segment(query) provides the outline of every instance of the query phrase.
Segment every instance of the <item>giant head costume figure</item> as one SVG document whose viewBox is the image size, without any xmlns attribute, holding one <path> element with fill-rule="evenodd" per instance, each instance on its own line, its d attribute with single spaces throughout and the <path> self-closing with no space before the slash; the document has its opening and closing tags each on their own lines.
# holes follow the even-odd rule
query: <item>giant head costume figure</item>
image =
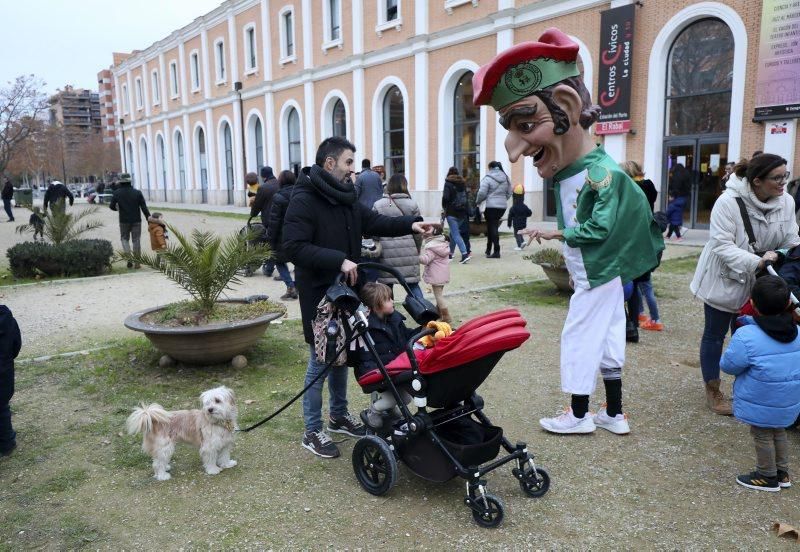
<svg viewBox="0 0 800 552">
<path fill-rule="evenodd" d="M 594 147 L 589 129 L 599 116 L 599 106 L 592 105 L 590 95 L 580 76 L 576 61 L 579 47 L 558 29 L 550 28 L 535 42 L 525 42 L 504 51 L 477 72 L 473 80 L 475 105 L 492 105 L 499 112 L 501 125 L 509 131 L 505 144 L 511 162 L 515 162 L 521 156 L 530 156 L 541 177 L 550 178 Z"/>
</svg>

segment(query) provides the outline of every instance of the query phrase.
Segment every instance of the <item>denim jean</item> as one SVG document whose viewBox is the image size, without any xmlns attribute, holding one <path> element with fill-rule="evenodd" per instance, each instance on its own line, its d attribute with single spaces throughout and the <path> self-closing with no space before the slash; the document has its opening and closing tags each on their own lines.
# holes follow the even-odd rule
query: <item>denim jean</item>
<svg viewBox="0 0 800 552">
<path fill-rule="evenodd" d="M 421 288 L 420 289 L 419 283 L 407 283 L 412 293 L 412 295 L 420 299 L 424 299 L 424 295 Z M 394 285 L 390 286 L 392 293 L 393 298 L 394 296 Z"/>
<path fill-rule="evenodd" d="M 119 223 L 120 229 L 120 233 L 123 251 L 127 253 L 131 253 L 131 242 L 132 244 L 133 253 L 138 254 L 141 252 L 141 247 L 140 243 L 141 235 L 141 222 L 137 223 Z"/>
<path fill-rule="evenodd" d="M 724 340 L 729 327 L 732 335 L 735 330 L 735 325 L 737 314 L 721 311 L 704 303 L 705 324 L 700 346 L 700 359 L 702 375 L 705 382 L 719 379 L 720 373 L 719 364 L 722 354 Z"/>
<path fill-rule="evenodd" d="M 295 285 L 292 279 L 290 271 L 286 263 L 275 263 L 275 266 L 281 278 L 287 287 L 288 288 L 293 288 Z"/>
<path fill-rule="evenodd" d="M 14 221 L 15 219 L 13 213 L 13 211 L 11 205 L 11 199 L 3 199 L 4 210 L 8 216 L 10 221 Z"/>
<path fill-rule="evenodd" d="M 472 253 L 471 252 L 470 233 L 470 222 L 469 218 L 460 219 L 459 228 L 460 235 L 463 241 L 466 248 L 468 254 Z"/>
<path fill-rule="evenodd" d="M 651 320 L 656 321 L 660 321 L 658 307 L 653 288 L 652 281 L 648 279 L 649 280 L 638 282 L 638 290 L 644 300 L 639 302 L 639 314 L 644 314 L 644 302 L 646 300 Z"/>
<path fill-rule="evenodd" d="M 271 258 L 265 261 L 262 265 L 262 271 L 264 275 L 268 277 L 273 275 L 276 265 L 275 261 Z"/>
<path fill-rule="evenodd" d="M 460 228 L 461 221 L 457 217 L 451 216 L 446 217 L 450 231 L 450 254 L 453 254 L 457 245 L 462 256 L 467 255 L 467 248 L 461 235 Z"/>
<path fill-rule="evenodd" d="M 325 376 L 316 381 L 303 397 L 303 414 L 306 431 L 313 432 L 322 430 L 322 394 L 324 379 L 328 379 L 329 401 L 329 415 L 334 416 L 342 416 L 347 414 L 347 376 L 349 367 L 345 365 L 331 368 Z M 310 345 L 310 356 L 307 367 L 304 386 L 306 386 L 325 368 L 326 364 L 317 362 L 314 346 Z"/>
</svg>

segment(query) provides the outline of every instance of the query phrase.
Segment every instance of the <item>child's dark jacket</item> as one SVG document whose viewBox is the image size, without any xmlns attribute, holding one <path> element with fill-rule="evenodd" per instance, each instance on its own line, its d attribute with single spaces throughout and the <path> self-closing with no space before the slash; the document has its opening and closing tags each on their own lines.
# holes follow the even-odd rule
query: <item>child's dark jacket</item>
<svg viewBox="0 0 800 552">
<path fill-rule="evenodd" d="M 532 212 L 528 206 L 524 202 L 524 196 L 516 194 L 513 197 L 513 202 L 508 214 L 508 226 L 516 230 L 524 229 L 527 225 L 527 219 L 532 216 Z"/>
<path fill-rule="evenodd" d="M 369 332 L 375 343 L 375 348 L 382 363 L 386 364 L 393 360 L 405 350 L 405 345 L 414 334 L 420 331 L 419 327 L 412 329 L 407 328 L 404 323 L 405 317 L 395 310 L 391 315 L 386 316 L 383 321 L 371 312 L 368 319 Z M 370 352 L 362 348 L 359 352 L 359 365 L 355 376 L 359 377 L 379 366 Z"/>
</svg>

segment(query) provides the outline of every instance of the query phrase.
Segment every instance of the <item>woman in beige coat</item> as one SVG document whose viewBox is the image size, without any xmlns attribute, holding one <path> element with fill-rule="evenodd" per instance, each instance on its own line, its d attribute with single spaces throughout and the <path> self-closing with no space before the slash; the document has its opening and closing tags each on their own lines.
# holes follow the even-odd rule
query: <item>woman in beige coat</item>
<svg viewBox="0 0 800 552">
<path fill-rule="evenodd" d="M 419 284 L 420 279 L 419 256 L 419 245 L 416 238 L 410 235 L 387 238 L 380 238 L 382 249 L 381 255 L 376 261 L 397 269 L 409 285 L 414 295 L 422 299 L 423 294 Z M 373 210 L 382 215 L 391 217 L 406 216 L 420 216 L 420 210 L 418 204 L 410 197 L 406 178 L 401 174 L 395 174 L 389 180 L 383 197 L 374 203 Z M 395 278 L 390 276 L 386 273 L 380 273 L 378 281 L 391 287 L 399 282 Z"/>
<path fill-rule="evenodd" d="M 729 327 L 733 328 L 738 312 L 749 296 L 758 271 L 764 268 L 765 263 L 778 260 L 778 251 L 800 244 L 793 197 L 786 193 L 787 176 L 785 159 L 773 154 L 762 154 L 737 164 L 723 194 L 717 200 L 711 212 L 709 238 L 699 259 L 695 274 L 690 286 L 692 293 L 704 301 L 705 326 L 700 346 L 700 363 L 709 407 L 717 414 L 731 415 L 731 404 L 720 392 L 719 365 L 724 339 Z M 739 204 L 740 200 L 744 205 L 756 242 L 751 244 Z"/>
</svg>

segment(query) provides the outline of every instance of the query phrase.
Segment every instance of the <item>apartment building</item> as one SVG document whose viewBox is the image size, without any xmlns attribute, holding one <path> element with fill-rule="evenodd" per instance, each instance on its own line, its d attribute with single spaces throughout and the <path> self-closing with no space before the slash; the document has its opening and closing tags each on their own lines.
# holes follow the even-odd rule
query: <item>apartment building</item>
<svg viewBox="0 0 800 552">
<path fill-rule="evenodd" d="M 59 125 L 66 130 L 65 135 L 69 141 L 80 141 L 88 133 L 101 133 L 101 117 L 99 95 L 93 91 L 67 86 L 62 90 L 50 97 L 50 123 Z"/>
<path fill-rule="evenodd" d="M 579 63 L 594 99 L 606 105 L 609 116 L 598 127 L 598 139 L 617 160 L 637 159 L 660 190 L 666 190 L 671 168 L 680 161 L 694 172 L 690 226 L 707 226 L 710 209 L 721 189 L 719 182 L 725 162 L 762 150 L 783 154 L 793 164 L 800 151 L 796 138 L 796 118 L 800 113 L 800 90 L 780 93 L 780 99 L 761 97 L 757 92 L 788 82 L 785 74 L 763 81 L 760 63 L 775 52 L 761 37 L 763 29 L 780 24 L 764 14 L 785 4 L 769 0 L 670 1 L 582 0 L 230 0 L 112 67 L 121 158 L 139 188 L 152 198 L 177 202 L 245 204 L 243 174 L 269 164 L 277 171 L 312 164 L 318 143 L 327 136 L 344 135 L 357 146 L 357 162 L 364 158 L 385 166 L 388 174 L 403 172 L 425 215 L 437 216 L 447 168 L 455 165 L 475 187 L 491 160 L 500 160 L 514 183 L 523 184 L 536 221 L 555 217 L 550 183 L 542 180 L 528 161 L 510 165 L 503 145 L 505 133 L 491 108 L 472 105 L 472 77 L 477 68 L 511 45 L 536 38 L 549 26 L 559 27 L 580 45 Z M 786 71 L 800 69 L 800 50 L 790 45 L 780 50 Z M 609 98 L 625 93 L 628 105 L 622 110 Z"/>
</svg>

